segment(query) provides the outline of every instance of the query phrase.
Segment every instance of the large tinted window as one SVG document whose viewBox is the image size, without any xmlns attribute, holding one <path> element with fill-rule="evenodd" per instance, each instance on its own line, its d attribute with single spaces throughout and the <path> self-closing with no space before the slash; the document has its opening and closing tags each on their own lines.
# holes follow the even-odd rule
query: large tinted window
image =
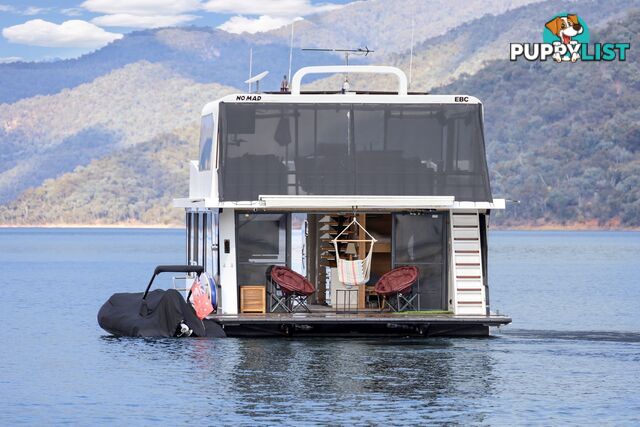
<svg viewBox="0 0 640 427">
<path fill-rule="evenodd" d="M 199 157 L 199 170 L 211 170 L 211 154 L 213 142 L 213 132 L 214 124 L 213 115 L 207 115 L 202 117 L 201 123 L 199 149 L 200 156 Z"/>
<path fill-rule="evenodd" d="M 480 105 L 346 104 L 238 104 L 222 103 L 221 107 L 220 194 L 222 200 L 256 200 L 260 195 L 453 195 L 458 201 L 491 201 L 483 138 L 481 110 Z"/>
</svg>

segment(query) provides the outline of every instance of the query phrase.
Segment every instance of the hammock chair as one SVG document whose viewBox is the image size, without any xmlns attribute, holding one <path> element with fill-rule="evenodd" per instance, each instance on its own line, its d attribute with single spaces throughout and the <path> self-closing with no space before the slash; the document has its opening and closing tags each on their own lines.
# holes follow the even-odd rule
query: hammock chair
<svg viewBox="0 0 640 427">
<path fill-rule="evenodd" d="M 347 285 L 360 285 L 369 282 L 371 267 L 371 262 L 373 251 L 373 246 L 377 240 L 359 223 L 355 217 L 332 241 L 336 254 L 337 268 L 339 281 Z M 371 243 L 368 252 L 364 259 L 358 260 L 348 260 L 340 258 L 338 243 L 357 243 L 364 244 Z M 368 239 L 340 239 L 341 236 L 355 224 L 370 238 Z"/>
</svg>

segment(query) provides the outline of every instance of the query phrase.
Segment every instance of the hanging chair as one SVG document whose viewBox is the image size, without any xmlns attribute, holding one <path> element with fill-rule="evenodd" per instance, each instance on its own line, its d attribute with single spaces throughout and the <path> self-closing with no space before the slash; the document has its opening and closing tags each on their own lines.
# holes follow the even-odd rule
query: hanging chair
<svg viewBox="0 0 640 427">
<path fill-rule="evenodd" d="M 332 241 L 336 255 L 337 267 L 339 281 L 347 285 L 359 285 L 367 283 L 370 277 L 371 263 L 374 245 L 377 240 L 360 224 L 354 216 L 353 220 L 335 237 Z M 364 259 L 356 260 L 348 260 L 340 258 L 338 243 L 357 243 L 364 244 L 371 243 L 368 252 Z M 355 223 L 370 239 L 341 239 L 341 236 Z"/>
</svg>

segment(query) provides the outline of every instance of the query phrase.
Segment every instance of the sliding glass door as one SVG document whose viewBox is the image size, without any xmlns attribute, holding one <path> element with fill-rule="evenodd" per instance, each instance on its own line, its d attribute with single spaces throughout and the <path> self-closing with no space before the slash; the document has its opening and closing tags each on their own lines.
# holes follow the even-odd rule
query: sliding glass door
<svg viewBox="0 0 640 427">
<path fill-rule="evenodd" d="M 266 269 L 271 265 L 289 265 L 287 251 L 289 236 L 288 229 L 289 215 L 281 213 L 269 214 L 259 214 L 239 213 L 236 219 L 237 259 L 238 285 L 264 285 Z"/>
<path fill-rule="evenodd" d="M 394 267 L 409 265 L 418 267 L 420 271 L 420 310 L 445 310 L 447 306 L 447 282 L 446 278 L 447 264 L 447 243 L 446 222 L 447 214 L 441 213 L 426 213 L 424 214 L 394 214 L 393 227 L 393 263 Z"/>
</svg>

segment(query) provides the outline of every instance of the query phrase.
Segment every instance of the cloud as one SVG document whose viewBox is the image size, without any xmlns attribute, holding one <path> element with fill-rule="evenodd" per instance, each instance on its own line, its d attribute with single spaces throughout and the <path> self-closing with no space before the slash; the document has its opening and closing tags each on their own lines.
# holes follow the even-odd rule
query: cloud
<svg viewBox="0 0 640 427">
<path fill-rule="evenodd" d="M 141 28 L 153 28 L 174 26 L 186 23 L 201 17 L 194 15 L 146 15 L 146 16 L 127 14 L 111 14 L 97 17 L 91 20 L 92 23 L 104 27 L 118 27 Z"/>
<path fill-rule="evenodd" d="M 53 8 L 45 7 L 40 7 L 30 6 L 23 9 L 19 9 L 11 5 L 4 4 L 0 4 L 0 12 L 5 12 L 24 15 L 31 16 L 44 12 L 51 10 Z"/>
<path fill-rule="evenodd" d="M 61 24 L 57 24 L 39 19 L 27 21 L 23 24 L 7 27 L 2 30 L 2 35 L 11 42 L 28 45 L 50 47 L 98 48 L 123 37 L 122 34 L 108 32 L 93 24 L 82 20 L 72 20 L 66 21 Z"/>
<path fill-rule="evenodd" d="M 0 57 L 0 64 L 5 64 L 22 61 L 25 60 L 21 57 Z"/>
<path fill-rule="evenodd" d="M 80 6 L 92 12 L 111 14 L 123 14 L 145 16 L 175 15 L 197 10 L 201 9 L 202 6 L 199 0 L 86 0 Z"/>
<path fill-rule="evenodd" d="M 264 0 L 209 0 L 204 3 L 204 9 L 211 12 L 246 15 L 262 15 L 282 17 L 287 16 L 291 17 L 300 16 L 337 9 L 343 7 L 343 5 L 330 3 L 312 4 L 310 0 L 272 0 L 268 1 Z"/>
<path fill-rule="evenodd" d="M 292 19 L 280 17 L 273 17 L 264 15 L 257 18 L 253 19 L 242 16 L 235 16 L 230 19 L 218 27 L 220 29 L 230 33 L 239 34 L 245 32 L 253 34 L 259 32 L 263 32 L 278 28 L 279 28 L 290 23 Z"/>
<path fill-rule="evenodd" d="M 66 16 L 75 17 L 83 15 L 83 10 L 79 8 L 66 8 L 59 11 Z"/>
<path fill-rule="evenodd" d="M 231 33 L 240 33 L 244 32 L 253 33 L 269 31 L 286 25 L 302 16 L 337 9 L 344 6 L 332 3 L 312 4 L 310 0 L 236 0 L 232 1 L 224 0 L 208 0 L 204 5 L 204 9 L 210 12 L 221 13 L 230 13 L 237 14 L 221 25 L 218 28 Z M 261 15 L 257 18 L 247 18 L 247 15 L 252 16 Z"/>
<path fill-rule="evenodd" d="M 32 6 L 25 8 L 21 13 L 24 15 L 31 16 L 36 15 L 49 10 L 51 8 L 43 8 Z"/>
<path fill-rule="evenodd" d="M 92 12 L 106 14 L 93 18 L 91 22 L 97 25 L 108 27 L 151 28 L 174 26 L 190 22 L 200 17 L 185 13 L 197 10 L 201 10 L 202 6 L 199 0 L 86 0 L 80 6 Z"/>
</svg>

